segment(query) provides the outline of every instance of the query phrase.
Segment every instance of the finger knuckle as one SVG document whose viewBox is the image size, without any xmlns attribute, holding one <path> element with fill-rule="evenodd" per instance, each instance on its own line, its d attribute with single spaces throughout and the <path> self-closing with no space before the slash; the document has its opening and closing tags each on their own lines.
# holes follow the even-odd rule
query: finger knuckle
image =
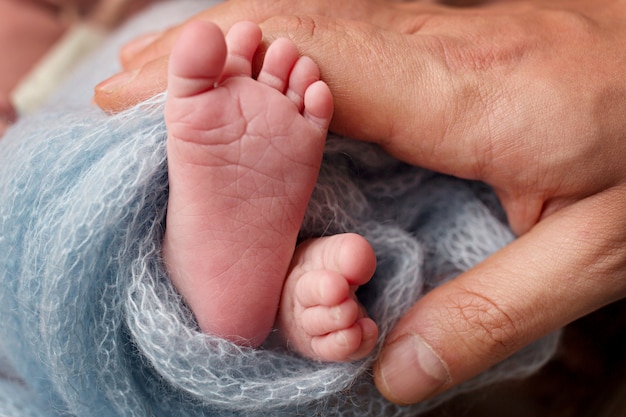
<svg viewBox="0 0 626 417">
<path fill-rule="evenodd" d="M 521 346 L 518 346 L 519 325 L 520 321 L 516 316 L 501 305 L 488 297 L 477 292 L 464 290 L 455 294 L 449 301 L 448 311 L 452 314 L 453 331 L 459 336 L 458 340 L 464 342 L 469 350 L 481 357 L 487 357 L 498 360 L 503 358 Z"/>
<path fill-rule="evenodd" d="M 310 36 L 315 34 L 317 26 L 317 22 L 314 17 L 310 16 L 287 15 L 285 16 L 275 16 L 270 18 L 264 22 L 263 26 L 292 34 L 300 33 L 304 33 Z"/>
</svg>

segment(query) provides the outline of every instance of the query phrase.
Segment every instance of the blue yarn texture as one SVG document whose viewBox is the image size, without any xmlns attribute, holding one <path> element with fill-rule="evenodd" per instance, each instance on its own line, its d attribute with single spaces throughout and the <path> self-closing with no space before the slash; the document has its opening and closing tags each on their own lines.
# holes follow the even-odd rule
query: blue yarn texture
<svg viewBox="0 0 626 417">
<path fill-rule="evenodd" d="M 527 376 L 553 355 L 559 334 L 549 335 L 474 379 L 430 401 L 405 408 L 384 401 L 372 383 L 370 369 L 378 350 L 365 360 L 346 364 L 316 363 L 274 346 L 251 350 L 199 332 L 193 318 L 166 276 L 160 255 L 168 191 L 165 143 L 166 133 L 162 117 L 163 95 L 116 116 L 108 116 L 89 105 L 91 86 L 114 71 L 116 49 L 126 40 L 141 32 L 162 28 L 212 4 L 206 1 L 181 0 L 159 3 L 122 29 L 66 83 L 47 108 L 20 121 L 0 143 L 0 415 L 9 417 L 112 416 L 415 416 L 454 396 L 500 380 Z M 422 294 L 472 267 L 513 239 L 493 192 L 485 185 L 451 178 L 400 163 L 373 146 L 329 135 L 322 170 L 301 231 L 302 238 L 346 232 L 360 233 L 370 241 L 376 251 L 379 267 L 371 283 L 361 289 L 358 295 L 381 328 L 381 342 L 397 320 Z"/>
</svg>

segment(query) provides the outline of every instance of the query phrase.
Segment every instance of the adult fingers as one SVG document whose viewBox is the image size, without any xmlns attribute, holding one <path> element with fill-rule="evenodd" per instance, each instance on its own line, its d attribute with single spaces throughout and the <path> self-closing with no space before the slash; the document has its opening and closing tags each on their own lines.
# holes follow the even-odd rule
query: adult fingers
<svg viewBox="0 0 626 417">
<path fill-rule="evenodd" d="M 626 204 L 626 187 L 621 185 L 581 201 L 554 214 L 541 222 L 528 233 L 481 264 L 445 285 L 434 290 L 421 299 L 399 323 L 390 335 L 375 370 L 375 380 L 382 393 L 392 401 L 403 404 L 414 403 L 433 396 L 472 377 L 505 358 L 532 341 L 600 307 L 626 295 L 626 219 L 623 215 Z"/>
<path fill-rule="evenodd" d="M 140 68 L 135 70 L 122 72 L 102 82 L 95 87 L 94 102 L 101 108 L 110 113 L 116 113 L 122 111 L 150 98 L 161 92 L 165 91 L 167 87 L 167 72 L 169 59 L 169 55 L 158 58 L 148 63 Z"/>
<path fill-rule="evenodd" d="M 214 22 L 222 29 L 223 33 L 227 33 L 231 26 L 237 21 L 246 20 L 257 22 L 258 18 L 252 10 L 248 11 L 242 10 L 246 3 L 239 1 L 228 1 L 206 10 L 180 24 L 158 33 L 153 33 L 145 34 L 135 39 L 123 46 L 120 52 L 120 60 L 122 67 L 125 71 L 131 71 L 136 70 L 151 62 L 169 54 L 181 31 L 188 23 L 197 20 L 206 20 Z"/>
<path fill-rule="evenodd" d="M 278 15 L 307 14 L 337 18 L 347 18 L 368 22 L 379 27 L 394 28 L 400 31 L 410 31 L 419 26 L 421 19 L 412 15 L 435 9 L 439 6 L 427 4 L 415 5 L 409 12 L 402 6 L 384 1 L 347 0 L 340 2 L 333 0 L 300 1 L 286 0 L 232 0 L 220 4 L 197 15 L 182 24 L 159 33 L 146 34 L 127 44 L 119 53 L 124 73 L 116 75 L 97 86 L 94 99 L 96 103 L 106 111 L 115 112 L 133 105 L 161 91 L 166 84 L 167 66 L 164 62 L 179 34 L 182 27 L 191 21 L 199 19 L 215 22 L 225 33 L 236 21 L 247 20 L 259 23 Z M 308 29 L 295 27 L 295 30 Z M 328 54 L 336 53 L 329 49 Z M 334 35 L 342 36 L 341 32 Z M 268 31 L 273 26 L 267 26 Z"/>
<path fill-rule="evenodd" d="M 280 37 L 292 38 L 302 54 L 310 57 L 319 65 L 322 79 L 330 86 L 335 102 L 335 110 L 331 130 L 347 136 L 378 143 L 389 148 L 405 160 L 423 167 L 468 178 L 476 178 L 475 135 L 457 135 L 453 144 L 441 140 L 452 130 L 464 132 L 466 122 L 482 118 L 482 110 L 472 105 L 474 98 L 464 91 L 474 87 L 451 71 L 441 50 L 439 39 L 433 36 L 409 35 L 358 21 L 335 19 L 318 16 L 282 16 L 269 19 L 261 25 L 267 44 Z"/>
<path fill-rule="evenodd" d="M 515 2 L 455 13 L 443 9 L 429 15 L 414 11 L 413 30 L 408 19 L 402 23 L 407 32 L 390 31 L 376 25 L 321 17 L 281 17 L 268 20 L 262 26 L 269 42 L 279 36 L 290 36 L 302 53 L 312 58 L 320 66 L 322 79 L 330 86 L 335 100 L 335 111 L 331 130 L 357 139 L 376 142 L 397 158 L 422 167 L 463 178 L 483 180 L 493 186 L 502 201 L 513 229 L 517 234 L 524 234 L 540 219 L 575 201 L 614 185 L 625 175 L 623 137 L 626 127 L 624 97 L 623 57 L 616 52 L 624 47 L 623 36 L 626 26 L 617 24 L 602 24 L 603 20 L 572 11 L 521 5 Z M 618 12 L 603 8 L 603 13 Z"/>
<path fill-rule="evenodd" d="M 143 52 L 147 50 L 157 43 L 161 45 L 164 40 L 167 32 L 174 29 L 169 29 L 165 32 L 155 32 L 145 33 L 135 38 L 124 45 L 120 48 L 119 58 L 123 71 L 131 71 L 137 69 L 153 60 L 169 54 L 172 49 L 174 41 L 178 36 L 173 36 L 161 52 L 156 51 L 149 55 L 145 55 L 145 58 L 141 58 Z"/>
<path fill-rule="evenodd" d="M 165 90 L 167 86 L 167 71 L 170 52 L 179 35 L 182 28 L 191 21 L 198 20 L 207 20 L 215 22 L 225 34 L 235 22 L 243 20 L 260 21 L 266 13 L 263 7 L 253 7 L 254 3 L 247 1 L 229 1 L 220 4 L 197 15 L 179 25 L 159 33 L 152 33 L 143 35 L 125 45 L 120 52 L 120 60 L 124 71 L 114 75 L 95 86 L 94 97 L 94 102 L 105 111 L 112 113 L 119 112 L 151 97 Z"/>
<path fill-rule="evenodd" d="M 128 43 L 121 51 L 121 60 L 124 71 L 137 69 L 151 61 L 169 53 L 183 26 L 194 20 L 208 20 L 216 23 L 225 34 L 235 22 L 245 20 L 260 23 L 274 16 L 287 15 L 315 15 L 363 21 L 388 29 L 397 28 L 401 30 L 416 26 L 415 19 L 410 20 L 411 24 L 407 26 L 404 23 L 410 15 L 429 11 L 440 10 L 438 6 L 426 4 L 414 4 L 410 8 L 380 0 L 346 0 L 339 2 L 335 0 L 307 0 L 303 1 L 285 0 L 232 0 L 217 5 L 198 14 L 181 24 L 168 29 L 160 33 L 146 34 Z"/>
</svg>

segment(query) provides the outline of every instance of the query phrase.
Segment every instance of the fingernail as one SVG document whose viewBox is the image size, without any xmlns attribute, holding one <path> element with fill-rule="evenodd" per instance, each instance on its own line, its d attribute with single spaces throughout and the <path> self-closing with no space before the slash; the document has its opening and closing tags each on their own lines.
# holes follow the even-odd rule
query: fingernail
<svg viewBox="0 0 626 417">
<path fill-rule="evenodd" d="M 401 404 L 412 404 L 427 398 L 444 385 L 452 381 L 448 367 L 442 360 L 420 336 L 413 334 L 406 334 L 384 349 L 380 363 L 381 376 L 391 400 Z"/>
<path fill-rule="evenodd" d="M 138 72 L 137 70 L 133 71 L 128 71 L 119 73 L 106 80 L 103 81 L 94 88 L 99 91 L 106 93 L 113 93 L 123 87 L 127 85 L 134 79 Z"/>
</svg>

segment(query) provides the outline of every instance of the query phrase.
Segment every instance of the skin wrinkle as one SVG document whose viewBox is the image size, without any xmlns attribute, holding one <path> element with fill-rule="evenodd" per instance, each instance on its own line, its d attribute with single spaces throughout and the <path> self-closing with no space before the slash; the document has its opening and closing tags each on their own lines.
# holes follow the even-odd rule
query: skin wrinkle
<svg viewBox="0 0 626 417">
<path fill-rule="evenodd" d="M 381 88 L 377 90 L 378 99 L 395 115 L 392 119 L 380 113 L 370 112 L 368 116 L 368 126 L 378 126 L 375 132 L 364 132 L 372 141 L 372 135 L 376 134 L 376 141 L 382 143 L 402 137 L 408 137 L 415 132 L 408 132 L 405 128 L 407 120 L 416 118 L 413 109 L 405 107 L 406 97 L 418 97 L 422 94 L 417 90 L 420 77 L 418 69 L 423 67 L 424 63 L 420 61 L 415 62 L 407 58 L 405 66 L 390 66 L 388 62 L 394 62 L 387 47 L 388 39 L 391 35 L 397 40 L 402 40 L 395 35 L 378 28 L 363 28 L 370 31 L 373 42 L 364 43 L 355 37 L 353 46 L 361 49 L 359 54 L 370 57 L 371 64 L 364 73 L 355 72 L 345 76 L 350 76 L 354 79 L 359 77 L 382 78 L 388 77 L 390 73 L 398 79 L 405 79 L 407 87 L 401 98 L 394 97 L 392 92 L 385 88 Z M 335 96 L 344 102 L 344 107 L 361 106 L 364 100 L 371 100 L 371 96 L 365 97 L 361 95 L 355 95 L 344 88 Z M 408 40 L 402 39 L 408 51 L 412 46 Z M 410 65 L 417 70 L 413 72 L 405 71 Z M 352 45 L 348 42 L 345 47 Z M 378 73 L 373 75 L 369 73 Z"/>
<path fill-rule="evenodd" d="M 459 94 L 459 91 L 471 91 L 474 89 L 463 85 L 448 75 L 452 72 L 448 62 L 445 58 L 446 52 L 445 42 L 439 37 L 430 36 L 426 37 L 419 36 L 413 39 L 419 40 L 421 46 L 426 46 L 431 54 L 435 59 L 436 66 L 425 71 L 435 74 L 443 74 L 445 78 L 440 77 L 436 79 L 437 85 L 428 86 L 433 90 L 438 91 L 436 103 L 428 104 L 429 107 L 442 108 L 443 115 L 441 125 L 436 131 L 432 128 L 428 132 L 428 136 L 435 139 L 428 141 L 427 144 L 431 144 L 431 148 L 422 152 L 427 155 L 439 155 L 450 151 L 446 149 L 457 148 L 457 146 L 450 146 L 449 143 L 456 143 L 464 137 L 459 131 L 457 124 L 469 107 L 468 94 Z M 403 137 L 410 137 L 415 134 L 394 127 L 385 141 L 391 143 L 396 142 Z M 423 82 L 418 75 L 416 80 L 408 85 L 418 86 Z M 468 171 L 463 177 L 471 177 Z M 420 91 L 416 91 L 415 96 L 421 95 Z M 456 97 L 452 101 L 450 97 Z M 392 121 L 398 123 L 397 119 Z M 459 160 L 467 160 L 463 158 Z"/>
<path fill-rule="evenodd" d="M 473 148 L 476 156 L 476 160 L 473 178 L 489 178 L 489 172 L 492 168 L 492 162 L 496 157 L 496 143 L 502 135 L 500 131 L 500 124 L 491 115 L 497 112 L 493 109 L 500 108 L 506 108 L 500 104 L 502 100 L 499 93 L 500 89 L 494 87 L 487 93 L 478 91 L 476 98 L 476 106 L 485 110 L 481 113 L 480 123 L 483 125 L 486 132 L 484 136 L 483 140 L 477 141 Z"/>
<path fill-rule="evenodd" d="M 602 215 L 601 213 L 592 212 L 579 216 L 578 221 L 577 233 L 569 239 L 575 244 L 579 244 L 580 252 L 583 261 L 579 261 L 582 267 L 588 268 L 588 276 L 592 277 L 614 276 L 621 273 L 625 270 L 626 257 L 623 253 L 623 237 L 613 230 L 605 230 L 603 234 L 598 234 L 593 228 L 597 224 L 595 216 Z M 613 212 L 618 212 L 622 210 L 619 204 L 610 202 L 603 207 L 606 211 Z M 584 255 L 588 246 L 597 248 L 592 252 L 592 259 L 584 259 Z M 618 192 L 626 187 L 622 186 L 612 188 L 613 192 Z M 595 285 L 607 285 L 600 280 L 595 282 Z M 590 285 L 585 281 L 585 287 Z M 626 287 L 626 283 L 621 285 Z"/>
<path fill-rule="evenodd" d="M 428 32 L 430 22 L 434 20 L 439 15 L 435 13 L 431 14 L 418 14 L 408 17 L 405 15 L 399 16 L 396 12 L 390 20 L 392 22 L 383 26 L 386 28 L 397 28 L 401 33 L 408 34 L 421 34 L 421 32 Z M 407 4 L 395 4 L 394 7 L 399 10 L 410 10 L 414 5 L 406 3 Z"/>
<path fill-rule="evenodd" d="M 238 269 L 239 265 L 239 260 L 231 262 L 230 266 L 220 272 L 213 271 L 207 276 L 205 281 L 200 283 L 203 285 L 212 286 L 216 284 L 210 281 L 216 280 L 221 284 L 231 282 L 228 280 L 224 280 L 222 276 L 229 273 L 234 269 Z M 264 230 L 263 233 L 251 234 L 251 235 L 256 236 L 256 240 L 251 241 L 247 248 L 237 248 L 242 251 L 241 258 L 247 258 L 250 252 L 255 253 L 259 247 L 265 247 L 264 245 L 260 245 L 259 242 L 263 239 L 264 235 L 267 231 Z M 254 271 L 246 271 L 246 276 L 250 277 L 250 279 L 254 279 L 256 272 Z M 251 224 L 239 221 L 242 229 L 246 230 Z M 226 246 L 238 246 L 239 240 L 228 241 L 232 244 Z M 222 292 L 227 290 L 228 286 L 218 285 L 219 288 L 222 288 Z M 277 246 L 273 245 L 266 248 L 272 249 Z M 283 274 L 283 271 L 276 271 L 277 274 Z M 284 238 L 283 236 L 278 234 L 277 237 Z M 264 283 L 260 282 L 258 283 L 261 285 Z M 236 236 L 239 233 L 235 233 Z"/>
<path fill-rule="evenodd" d="M 459 316 L 464 319 L 456 322 L 472 326 L 467 329 L 454 329 L 461 335 L 471 330 L 471 337 L 461 336 L 460 340 L 480 341 L 480 343 L 467 343 L 466 347 L 480 357 L 492 357 L 495 364 L 503 359 L 513 351 L 520 347 L 520 341 L 514 336 L 519 334 L 518 328 L 519 324 L 525 322 L 518 317 L 514 318 L 494 301 L 484 294 L 465 288 L 462 293 L 456 293 L 450 304 L 451 311 L 457 311 Z M 480 346 L 486 350 L 475 350 Z M 483 332 L 475 332 L 481 328 Z"/>
<path fill-rule="evenodd" d="M 496 52 L 491 49 L 481 49 L 482 35 L 476 35 L 477 39 L 460 47 L 461 42 L 449 36 L 440 36 L 432 38 L 437 46 L 436 56 L 442 57 L 442 62 L 448 73 L 455 74 L 456 78 L 462 80 L 465 86 L 456 88 L 457 92 L 452 94 L 455 100 L 445 100 L 449 103 L 454 103 L 457 108 L 445 119 L 450 121 L 446 130 L 442 135 L 442 141 L 447 137 L 455 141 L 468 136 L 465 131 L 471 131 L 476 129 L 485 131 L 480 140 L 476 140 L 474 145 L 476 158 L 475 166 L 468 170 L 466 177 L 471 179 L 482 178 L 489 178 L 485 173 L 492 157 L 495 144 L 492 135 L 492 126 L 501 126 L 500 122 L 495 119 L 493 109 L 500 107 L 504 109 L 506 106 L 494 104 L 503 100 L 487 98 L 502 96 L 495 91 L 507 91 L 489 82 L 479 82 L 489 73 L 505 71 L 510 72 L 525 55 L 522 47 L 514 47 L 512 51 L 505 50 Z M 468 120 L 464 115 L 469 113 L 477 116 L 472 125 L 466 128 L 457 126 L 457 120 Z M 499 78 L 494 76 L 489 78 L 495 81 Z M 491 92 L 484 91 L 491 86 Z M 456 86 L 458 82 L 448 84 Z"/>
<path fill-rule="evenodd" d="M 243 165 L 240 160 L 236 165 L 237 169 L 247 168 L 245 174 L 239 174 L 236 176 L 238 180 L 236 185 L 239 185 L 242 178 L 252 175 L 257 182 L 260 178 L 268 178 L 268 180 L 263 183 L 258 184 L 254 189 L 239 190 L 239 194 L 244 202 L 247 199 L 254 200 L 256 192 L 262 188 L 264 184 L 273 184 L 278 181 L 270 181 L 270 179 L 278 180 L 279 183 L 289 186 L 290 182 L 287 179 L 287 173 L 283 172 L 282 177 L 272 176 L 265 173 L 255 168 L 256 165 L 264 165 L 263 156 L 261 156 L 255 160 L 253 165 L 249 167 Z M 279 192 L 274 190 L 274 196 L 280 198 L 281 202 L 277 206 L 287 214 L 291 213 L 294 209 L 290 210 L 282 205 L 288 203 L 292 208 L 298 205 L 289 198 L 290 194 L 286 188 Z M 263 152 L 276 152 L 283 155 L 280 150 L 271 149 L 264 149 Z M 285 219 L 291 221 L 289 222 L 295 225 L 298 223 L 295 219 L 290 219 L 288 215 Z M 248 133 L 246 137 L 251 137 Z"/>
<path fill-rule="evenodd" d="M 623 281 L 624 272 L 623 265 L 626 255 L 618 253 L 612 260 L 610 242 L 617 242 L 622 241 L 621 248 L 623 253 L 623 236 L 620 232 L 621 228 L 606 219 L 613 218 L 622 218 L 621 213 L 623 205 L 623 198 L 619 201 L 611 200 L 612 195 L 621 195 L 626 187 L 622 184 L 598 194 L 584 199 L 576 205 L 562 209 L 571 213 L 569 217 L 570 233 L 563 236 L 561 244 L 564 248 L 575 248 L 576 255 L 562 260 L 556 255 L 554 262 L 575 262 L 572 269 L 577 272 L 571 274 L 571 278 L 566 279 L 570 286 L 575 285 L 580 288 L 579 293 L 584 294 L 588 293 L 596 288 L 610 288 L 607 284 L 607 277 L 618 276 Z M 583 305 L 590 301 L 581 304 L 579 315 L 583 315 L 589 306 Z M 582 272 L 589 278 L 581 281 L 576 276 Z M 607 293 L 607 302 L 613 301 L 611 293 Z M 619 243 L 615 243 L 615 249 L 619 251 Z M 611 259 L 608 266 L 604 264 Z M 601 227 L 601 234 L 597 227 Z M 588 247 L 595 248 L 589 251 Z M 621 288 L 626 286 L 622 283 Z"/>
</svg>

